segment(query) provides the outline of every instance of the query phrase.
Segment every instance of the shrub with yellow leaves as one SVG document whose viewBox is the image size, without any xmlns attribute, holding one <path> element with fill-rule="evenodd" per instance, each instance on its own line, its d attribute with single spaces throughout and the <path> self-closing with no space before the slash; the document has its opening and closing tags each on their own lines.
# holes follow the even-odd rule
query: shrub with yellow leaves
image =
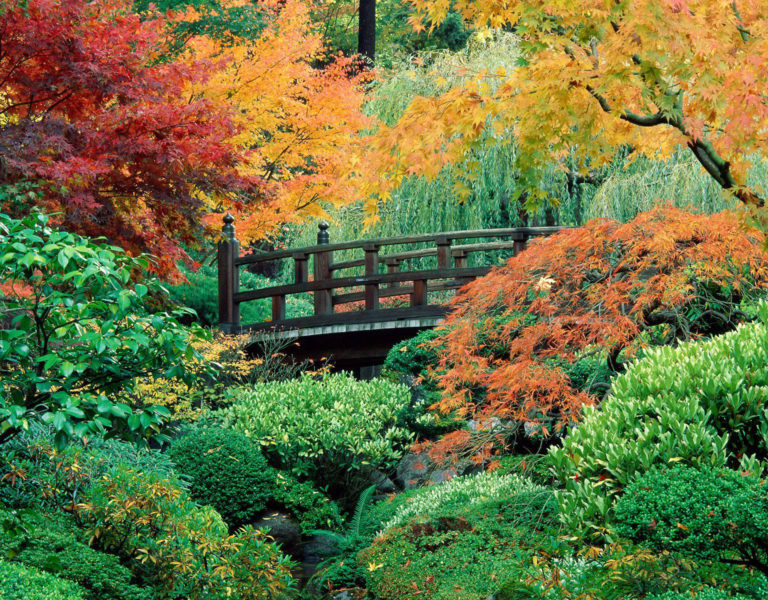
<svg viewBox="0 0 768 600">
<path fill-rule="evenodd" d="M 121 465 L 113 469 L 94 484 L 86 500 L 76 506 L 77 515 L 88 526 L 91 536 L 91 544 L 104 551 L 118 555 L 131 570 L 138 581 L 154 586 L 158 591 L 158 600 L 210 600 L 224 598 L 235 600 L 285 600 L 296 595 L 290 561 L 265 534 L 249 526 L 240 529 L 233 535 L 228 534 L 226 525 L 212 508 L 197 506 L 175 478 L 142 472 Z"/>
</svg>

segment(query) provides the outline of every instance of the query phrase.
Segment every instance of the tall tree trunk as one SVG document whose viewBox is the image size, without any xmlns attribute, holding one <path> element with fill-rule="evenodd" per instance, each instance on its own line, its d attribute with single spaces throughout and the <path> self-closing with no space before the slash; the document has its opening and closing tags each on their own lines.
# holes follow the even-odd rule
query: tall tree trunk
<svg viewBox="0 0 768 600">
<path fill-rule="evenodd" d="M 358 51 L 358 53 L 366 57 L 372 62 L 375 57 L 376 19 L 375 8 L 376 10 L 376 0 L 360 0 L 359 7 Z"/>
</svg>

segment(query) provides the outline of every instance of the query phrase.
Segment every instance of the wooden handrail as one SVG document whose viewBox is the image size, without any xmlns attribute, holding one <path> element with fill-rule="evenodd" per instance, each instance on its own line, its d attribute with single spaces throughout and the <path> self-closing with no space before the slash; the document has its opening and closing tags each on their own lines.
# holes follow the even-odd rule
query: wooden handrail
<svg viewBox="0 0 768 600">
<path fill-rule="evenodd" d="M 454 256 L 461 252 L 477 252 L 510 249 L 514 248 L 514 241 L 508 241 L 458 245 L 451 248 L 451 254 Z M 394 260 L 403 260 L 432 257 L 437 255 L 437 247 L 380 255 L 379 258 L 379 264 L 385 264 L 387 259 Z M 330 269 L 334 271 L 361 266 L 365 266 L 365 258 L 334 262 L 330 265 Z"/>
<path fill-rule="evenodd" d="M 476 277 L 487 273 L 488 267 L 472 267 L 460 269 L 435 269 L 381 274 L 356 277 L 348 277 L 311 281 L 304 284 L 291 284 L 241 292 L 234 294 L 235 301 L 240 302 L 293 294 L 375 284 L 421 280 L 427 281 L 432 280 L 453 279 L 467 277 Z"/>
<path fill-rule="evenodd" d="M 352 302 L 364 301 L 364 312 L 374 315 L 395 314 L 399 310 L 403 318 L 429 312 L 434 306 L 429 304 L 428 293 L 436 291 L 455 290 L 490 271 L 490 266 L 468 267 L 468 254 L 511 249 L 515 254 L 524 249 L 528 238 L 553 234 L 562 229 L 558 227 L 533 227 L 459 231 L 361 240 L 331 244 L 325 222 L 319 223 L 318 245 L 271 252 L 240 256 L 232 217 L 227 214 L 218 251 L 220 327 L 227 332 L 241 332 L 240 303 L 269 298 L 272 303 L 272 324 L 280 326 L 296 322 L 334 323 L 344 318 L 334 312 L 334 307 Z M 255 290 L 239 291 L 240 267 L 291 257 L 294 262 L 294 283 Z M 286 319 L 286 296 L 302 293 L 313 293 L 314 317 Z M 380 298 L 410 295 L 410 306 L 402 309 L 381 309 Z M 436 268 L 401 270 L 403 261 L 432 257 L 436 258 Z M 364 258 L 333 262 L 333 251 L 362 249 Z M 432 243 L 433 247 L 382 254 L 382 248 L 398 245 Z M 505 238 L 510 240 L 452 245 L 457 241 L 485 238 Z M 334 272 L 353 268 L 364 269 L 360 275 L 334 277 Z M 333 293 L 342 288 L 359 288 L 345 293 Z M 386 265 L 386 273 L 379 273 L 381 265 Z M 313 279 L 310 282 L 310 259 Z"/>
<path fill-rule="evenodd" d="M 517 236 L 521 239 L 550 235 L 563 229 L 563 227 L 522 227 L 520 228 L 506 228 L 479 230 L 468 230 L 385 238 L 378 238 L 303 247 L 292 249 L 245 255 L 237 258 L 235 262 L 236 265 L 245 265 L 291 257 L 295 254 L 312 254 L 322 251 L 331 251 L 355 249 L 361 249 L 368 245 L 386 246 L 418 243 L 435 242 L 442 238 L 457 240 L 490 237 L 500 237 Z"/>
</svg>

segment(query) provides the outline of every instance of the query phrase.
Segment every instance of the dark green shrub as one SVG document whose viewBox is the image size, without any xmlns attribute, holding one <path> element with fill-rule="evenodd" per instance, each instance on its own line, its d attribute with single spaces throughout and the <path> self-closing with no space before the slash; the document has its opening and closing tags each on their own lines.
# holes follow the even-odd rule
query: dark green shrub
<svg viewBox="0 0 768 600">
<path fill-rule="evenodd" d="M 628 486 L 615 507 L 616 533 L 637 542 L 649 544 L 652 549 L 679 552 L 704 560 L 728 560 L 739 559 L 746 565 L 768 574 L 768 491 L 765 481 L 744 473 L 730 470 L 697 469 L 680 466 L 670 469 L 659 468 L 648 472 Z"/>
<path fill-rule="evenodd" d="M 430 377 L 430 369 L 437 369 L 439 360 L 434 341 L 440 337 L 436 329 L 426 329 L 415 336 L 396 345 L 389 352 L 385 360 L 384 369 L 394 374 L 421 379 L 421 385 L 431 390 L 436 389 L 436 385 Z"/>
<path fill-rule="evenodd" d="M 208 428 L 191 431 L 174 442 L 169 449 L 169 455 L 176 465 L 179 472 L 191 479 L 190 494 L 195 501 L 215 508 L 232 530 L 252 522 L 266 509 L 275 481 L 275 473 L 268 465 L 257 444 L 240 433 L 222 428 Z"/>
<path fill-rule="evenodd" d="M 77 585 L 31 567 L 0 560 L 0 599 L 5 600 L 85 600 L 82 589 Z"/>
<path fill-rule="evenodd" d="M 118 557 L 95 550 L 83 542 L 83 532 L 78 530 L 69 518 L 54 514 L 32 514 L 28 511 L 18 516 L 0 513 L 0 520 L 5 528 L 16 526 L 17 535 L 4 537 L 0 542 L 0 556 L 12 556 L 14 561 L 46 572 L 79 585 L 86 600 L 150 600 L 153 596 L 151 590 L 131 585 L 131 572 L 119 562 Z"/>
<path fill-rule="evenodd" d="M 338 508 L 335 503 L 320 492 L 310 482 L 300 482 L 286 474 L 278 471 L 276 475 L 270 503 L 292 515 L 304 532 L 320 529 L 334 530 L 340 527 L 341 519 Z"/>
</svg>

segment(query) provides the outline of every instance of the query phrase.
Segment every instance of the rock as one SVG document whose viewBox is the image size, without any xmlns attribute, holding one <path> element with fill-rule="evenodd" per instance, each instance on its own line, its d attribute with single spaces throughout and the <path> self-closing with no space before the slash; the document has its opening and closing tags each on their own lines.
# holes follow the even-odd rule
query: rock
<svg viewBox="0 0 768 600">
<path fill-rule="evenodd" d="M 403 489 L 408 490 L 417 487 L 425 482 L 429 479 L 430 469 L 434 469 L 434 464 L 426 453 L 415 454 L 411 453 L 406 455 L 401 459 L 396 471 L 396 479 Z"/>
<path fill-rule="evenodd" d="M 254 523 L 254 527 L 268 533 L 280 546 L 285 553 L 295 558 L 301 557 L 301 529 L 298 524 L 291 520 L 288 515 L 278 512 L 273 512 L 265 515 Z"/>
<path fill-rule="evenodd" d="M 374 469 L 370 476 L 370 482 L 376 486 L 375 490 L 378 494 L 390 494 L 396 492 L 397 488 L 390 478 L 380 471 Z"/>
<path fill-rule="evenodd" d="M 420 453 L 418 454 L 409 454 L 403 457 L 397 468 L 396 477 L 404 490 L 407 490 L 426 485 L 438 483 L 442 483 L 461 474 L 456 468 L 452 467 L 445 469 L 440 469 L 429 457 L 427 453 Z"/>
<path fill-rule="evenodd" d="M 303 544 L 302 559 L 305 564 L 318 564 L 329 557 L 339 554 L 338 542 L 334 538 L 329 535 L 318 534 L 311 537 Z"/>
</svg>

